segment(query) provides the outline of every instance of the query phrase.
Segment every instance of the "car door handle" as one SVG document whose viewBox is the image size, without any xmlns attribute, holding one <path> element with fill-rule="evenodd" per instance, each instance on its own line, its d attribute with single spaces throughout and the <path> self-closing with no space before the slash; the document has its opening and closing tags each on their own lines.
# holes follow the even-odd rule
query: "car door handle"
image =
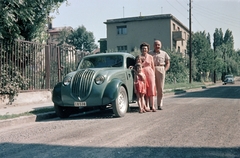
<svg viewBox="0 0 240 158">
<path fill-rule="evenodd" d="M 128 78 L 131 78 L 131 74 L 128 74 Z"/>
</svg>

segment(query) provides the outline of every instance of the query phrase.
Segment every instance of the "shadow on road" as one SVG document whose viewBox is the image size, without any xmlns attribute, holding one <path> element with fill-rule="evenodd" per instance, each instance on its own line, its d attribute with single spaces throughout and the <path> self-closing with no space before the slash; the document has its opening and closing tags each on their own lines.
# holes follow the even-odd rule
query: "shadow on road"
<svg viewBox="0 0 240 158">
<path fill-rule="evenodd" d="M 214 98 L 223 98 L 236 99 L 240 99 L 240 86 L 220 86 L 218 87 L 213 87 L 207 88 L 203 90 L 199 91 L 189 92 L 183 93 L 176 96 L 174 97 L 181 98 Z"/>
<path fill-rule="evenodd" d="M 71 115 L 69 116 L 71 117 L 62 119 L 58 118 L 58 119 L 62 121 L 66 120 L 83 119 L 117 119 L 120 117 L 115 117 L 114 112 L 113 114 L 112 108 L 107 108 L 109 109 L 101 110 L 95 110 L 86 112 L 82 112 Z M 130 108 L 126 115 L 129 113 L 139 113 L 139 108 L 137 107 L 130 107 Z M 53 120 L 42 119 L 40 114 L 39 118 L 40 119 L 35 121 L 51 121 Z M 54 113 L 55 117 L 51 117 L 53 118 L 55 118 L 58 117 Z"/>
<path fill-rule="evenodd" d="M 217 148 L 213 147 L 153 147 L 145 146 L 137 147 L 139 146 L 133 147 L 105 147 L 83 146 L 68 146 L 56 145 L 34 144 L 27 144 L 5 143 L 1 143 L 0 157 L 20 157 L 29 158 L 36 157 L 34 158 L 51 157 L 65 158 L 68 157 L 79 157 L 83 158 L 87 157 L 96 158 L 100 157 L 119 158 L 129 158 L 136 157 L 140 158 L 153 157 L 171 157 L 175 158 L 196 157 L 200 157 L 204 158 L 209 157 L 232 157 L 239 158 L 240 152 L 240 147 L 221 148 L 221 147 Z"/>
</svg>

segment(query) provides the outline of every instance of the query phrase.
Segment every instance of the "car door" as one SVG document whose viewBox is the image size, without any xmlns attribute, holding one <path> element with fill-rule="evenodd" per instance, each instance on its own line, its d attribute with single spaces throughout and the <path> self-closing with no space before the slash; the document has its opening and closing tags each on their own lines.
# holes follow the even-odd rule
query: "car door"
<svg viewBox="0 0 240 158">
<path fill-rule="evenodd" d="M 127 81 L 127 87 L 128 91 L 129 101 L 133 101 L 136 100 L 136 96 L 134 92 L 134 72 L 133 68 L 130 67 L 133 67 L 135 64 L 135 59 L 133 58 L 128 57 L 126 61 L 127 63 L 126 77 Z"/>
</svg>

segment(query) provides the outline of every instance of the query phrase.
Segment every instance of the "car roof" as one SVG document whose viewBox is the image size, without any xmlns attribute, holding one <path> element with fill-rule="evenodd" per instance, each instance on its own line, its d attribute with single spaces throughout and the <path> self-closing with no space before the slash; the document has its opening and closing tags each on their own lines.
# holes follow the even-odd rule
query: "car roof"
<svg viewBox="0 0 240 158">
<path fill-rule="evenodd" d="M 111 52 L 107 53 L 102 53 L 92 54 L 84 57 L 100 56 L 113 55 L 122 55 L 126 57 L 130 57 L 135 58 L 132 54 L 125 52 Z"/>
</svg>

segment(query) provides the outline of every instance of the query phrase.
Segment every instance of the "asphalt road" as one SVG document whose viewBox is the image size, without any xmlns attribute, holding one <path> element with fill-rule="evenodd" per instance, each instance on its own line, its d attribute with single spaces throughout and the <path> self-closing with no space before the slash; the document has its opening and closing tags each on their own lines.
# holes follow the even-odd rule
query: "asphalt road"
<svg viewBox="0 0 240 158">
<path fill-rule="evenodd" d="M 240 157 L 240 82 L 233 85 L 223 85 L 177 95 L 165 96 L 164 103 L 164 110 L 160 111 L 141 114 L 137 113 L 137 108 L 132 108 L 131 112 L 126 114 L 124 118 L 115 118 L 111 110 L 102 111 L 85 115 L 75 115 L 67 119 L 62 120 L 58 118 L 54 119 L 3 128 L 0 129 L 0 158 L 14 158 L 18 157 L 25 158 L 46 158 L 50 157 L 67 158 L 65 157 L 98 158 L 130 158 L 134 157 L 143 158 L 155 157 L 162 158 L 190 158 L 194 157 L 213 158 L 236 158 Z"/>
</svg>

